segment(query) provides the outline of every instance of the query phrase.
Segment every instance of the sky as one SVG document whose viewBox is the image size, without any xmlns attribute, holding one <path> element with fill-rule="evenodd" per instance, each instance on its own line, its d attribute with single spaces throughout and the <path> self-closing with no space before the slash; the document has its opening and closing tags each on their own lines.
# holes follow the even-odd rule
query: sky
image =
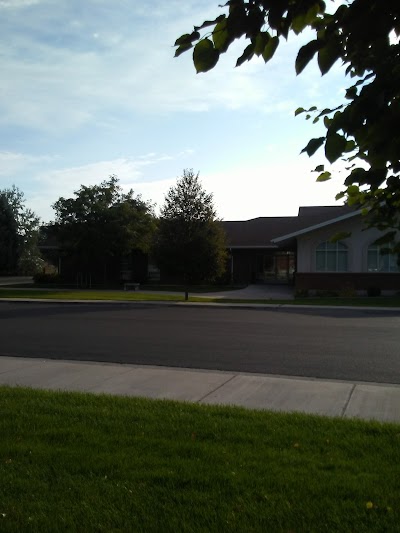
<svg viewBox="0 0 400 533">
<path fill-rule="evenodd" d="M 46 223 L 55 218 L 51 205 L 61 197 L 70 197 L 82 185 L 95 185 L 116 174 L 124 190 L 132 189 L 159 209 L 168 190 L 187 168 L 199 173 L 204 189 L 212 193 L 218 217 L 225 220 L 245 220 L 262 216 L 296 215 L 300 205 L 333 205 L 344 180 L 339 168 L 333 171 L 334 180 L 316 184 L 315 166 L 325 163 L 322 151 L 311 158 L 300 152 L 310 138 L 323 135 L 323 127 L 294 114 L 295 109 L 314 105 L 324 107 L 340 105 L 349 82 L 340 66 L 335 66 L 322 78 L 315 62 L 296 78 L 294 64 L 298 48 L 311 38 L 305 34 L 284 42 L 267 66 L 259 57 L 235 69 L 236 60 L 247 43 L 237 42 L 211 72 L 196 74 L 190 51 L 174 59 L 174 41 L 181 35 L 192 31 L 193 26 L 223 13 L 217 0 L 84 0 L 0 0 L 0 190 L 15 185 L 25 194 L 26 204 Z"/>
</svg>

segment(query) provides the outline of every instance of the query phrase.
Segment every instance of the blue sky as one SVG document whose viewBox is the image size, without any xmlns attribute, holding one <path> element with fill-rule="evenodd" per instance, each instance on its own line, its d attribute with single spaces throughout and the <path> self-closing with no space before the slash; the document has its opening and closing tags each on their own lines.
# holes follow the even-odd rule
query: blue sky
<svg viewBox="0 0 400 533">
<path fill-rule="evenodd" d="M 296 107 L 337 105 L 343 100 L 344 89 L 349 83 L 339 66 L 322 78 L 316 65 L 310 65 L 299 78 L 294 75 L 294 60 L 299 46 L 307 41 L 307 35 L 288 40 L 268 65 L 258 58 L 238 68 L 233 68 L 244 43 L 238 43 L 222 57 L 215 70 L 205 74 L 195 74 L 190 52 L 175 59 L 173 44 L 176 38 L 204 20 L 220 13 L 217 0 L 149 0 L 145 2 L 136 0 L 0 0 L 0 56 L 2 79 L 0 86 L 0 189 L 16 184 L 25 194 L 28 204 L 46 223 L 55 216 L 51 206 L 60 196 L 71 196 L 80 186 L 100 183 L 112 174 L 117 175 L 124 189 L 131 189 L 160 206 L 168 189 L 187 167 L 199 172 L 205 190 L 213 193 L 218 215 L 225 220 L 241 220 L 263 216 L 296 215 L 299 205 L 331 205 L 344 177 L 337 171 L 333 181 L 315 184 L 316 175 L 310 171 L 324 161 L 323 154 L 310 158 L 298 154 L 310 138 L 321 134 L 320 127 L 293 115 Z"/>
</svg>

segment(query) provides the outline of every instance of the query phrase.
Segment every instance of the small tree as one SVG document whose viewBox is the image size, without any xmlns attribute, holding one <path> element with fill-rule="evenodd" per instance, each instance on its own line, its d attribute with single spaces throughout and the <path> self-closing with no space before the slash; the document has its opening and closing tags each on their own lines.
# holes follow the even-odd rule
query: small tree
<svg viewBox="0 0 400 533">
<path fill-rule="evenodd" d="M 188 300 L 188 284 L 214 280 L 223 273 L 226 265 L 226 253 L 225 234 L 217 219 L 213 203 L 213 196 L 204 191 L 199 180 L 199 174 L 195 175 L 192 169 L 186 169 L 178 180 L 176 186 L 170 188 L 165 198 L 165 202 L 162 208 L 154 249 L 154 257 L 159 267 L 167 273 L 182 280 L 185 286 L 185 299 Z"/>
</svg>

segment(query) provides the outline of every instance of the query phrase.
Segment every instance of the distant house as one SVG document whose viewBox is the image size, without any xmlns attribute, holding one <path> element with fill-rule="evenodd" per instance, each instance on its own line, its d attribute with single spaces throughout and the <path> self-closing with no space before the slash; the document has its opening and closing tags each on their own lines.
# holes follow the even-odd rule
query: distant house
<svg viewBox="0 0 400 533">
<path fill-rule="evenodd" d="M 384 291 L 400 290 L 400 269 L 394 254 L 382 254 L 380 247 L 373 243 L 383 234 L 375 228 L 365 229 L 360 211 L 346 206 L 319 206 L 317 207 L 300 207 L 297 216 L 285 217 L 265 217 L 244 221 L 226 221 L 222 223 L 228 238 L 230 257 L 229 268 L 231 281 L 235 283 L 293 283 L 297 289 L 324 290 L 342 290 L 347 288 L 362 292 L 371 287 L 377 287 Z M 350 236 L 331 244 L 330 239 L 336 234 L 350 232 Z"/>
</svg>

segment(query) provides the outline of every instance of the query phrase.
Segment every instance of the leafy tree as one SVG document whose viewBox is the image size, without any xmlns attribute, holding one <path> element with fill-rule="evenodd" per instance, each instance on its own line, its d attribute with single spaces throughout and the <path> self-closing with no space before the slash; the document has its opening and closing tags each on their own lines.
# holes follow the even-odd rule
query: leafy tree
<svg viewBox="0 0 400 533">
<path fill-rule="evenodd" d="M 42 264 L 41 254 L 38 247 L 39 233 L 39 225 L 40 219 L 30 208 L 25 207 L 25 197 L 23 192 L 14 185 L 9 189 L 3 189 L 0 194 L 4 197 L 12 212 L 17 229 L 18 253 L 18 259 L 16 267 L 17 273 L 26 275 L 33 274 L 39 270 Z"/>
<path fill-rule="evenodd" d="M 56 213 L 54 228 L 57 237 L 66 253 L 75 257 L 77 271 L 98 272 L 101 266 L 103 270 L 103 279 L 107 280 L 107 264 L 113 259 L 119 262 L 123 256 L 127 255 L 135 249 L 144 252 L 149 250 L 155 228 L 155 220 L 152 206 L 149 202 L 143 201 L 140 196 L 135 196 L 132 190 L 124 194 L 115 175 L 95 186 L 81 186 L 73 198 L 60 198 L 52 206 Z"/>
<path fill-rule="evenodd" d="M 186 287 L 184 298 L 188 298 L 188 284 L 214 280 L 224 272 L 226 264 L 226 248 L 224 231 L 216 218 L 212 194 L 205 193 L 199 179 L 199 174 L 195 175 L 191 168 L 183 171 L 183 176 L 177 180 L 177 184 L 169 189 L 162 208 L 153 252 L 157 264 L 166 273 L 183 281 Z"/>
<path fill-rule="evenodd" d="M 0 274 L 12 274 L 16 272 L 18 257 L 18 228 L 13 211 L 5 195 L 0 192 Z"/>
<path fill-rule="evenodd" d="M 244 37 L 248 43 L 236 63 L 237 67 L 255 56 L 260 56 L 268 63 L 280 44 L 290 33 L 299 34 L 307 29 L 311 31 L 312 39 L 299 49 L 294 64 L 298 75 L 315 56 L 322 75 L 326 74 L 338 60 L 351 80 L 345 95 L 347 103 L 341 103 L 335 108 L 318 109 L 314 106 L 307 110 L 299 107 L 294 114 L 304 113 L 315 122 L 322 120 L 326 130 L 325 135 L 310 140 L 303 151 L 311 156 L 322 146 L 325 151 L 325 155 L 330 164 L 340 159 L 346 161 L 348 173 L 344 183 L 344 190 L 337 194 L 337 199 L 344 198 L 349 205 L 362 206 L 367 223 L 383 230 L 400 227 L 400 51 L 400 2 L 396 0 L 347 0 L 327 4 L 321 0 L 230 0 L 223 6 L 227 12 L 194 28 L 193 32 L 181 36 L 175 43 L 177 56 L 193 47 L 193 61 L 197 72 L 205 72 L 215 67 L 221 54 L 226 52 L 235 40 Z M 330 173 L 321 165 L 315 169 L 319 174 L 317 181 L 330 180 Z M 388 239 L 393 238 L 395 231 L 388 233 Z"/>
</svg>

